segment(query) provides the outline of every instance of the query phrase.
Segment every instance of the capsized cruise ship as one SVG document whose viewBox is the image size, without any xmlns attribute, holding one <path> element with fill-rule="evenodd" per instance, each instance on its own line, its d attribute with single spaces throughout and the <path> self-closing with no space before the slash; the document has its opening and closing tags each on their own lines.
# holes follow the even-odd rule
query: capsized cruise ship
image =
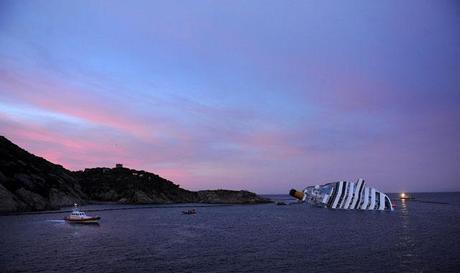
<svg viewBox="0 0 460 273">
<path fill-rule="evenodd" d="M 375 189 L 375 188 L 366 186 L 365 180 L 360 178 L 357 182 L 352 182 L 342 181 L 307 187 L 301 192 L 291 188 L 290 195 L 302 201 L 308 202 L 310 204 L 317 206 L 335 209 L 349 209 L 372 210 L 393 210 L 393 206 L 390 199 L 386 194 Z"/>
</svg>

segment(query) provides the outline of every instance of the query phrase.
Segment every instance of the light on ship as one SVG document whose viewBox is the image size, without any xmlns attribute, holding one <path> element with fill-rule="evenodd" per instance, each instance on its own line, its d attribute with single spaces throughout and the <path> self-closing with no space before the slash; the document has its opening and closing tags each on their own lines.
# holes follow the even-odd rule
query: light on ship
<svg viewBox="0 0 460 273">
<path fill-rule="evenodd" d="M 400 196 L 400 198 L 405 198 L 408 196 L 404 193 L 401 193 Z"/>
</svg>

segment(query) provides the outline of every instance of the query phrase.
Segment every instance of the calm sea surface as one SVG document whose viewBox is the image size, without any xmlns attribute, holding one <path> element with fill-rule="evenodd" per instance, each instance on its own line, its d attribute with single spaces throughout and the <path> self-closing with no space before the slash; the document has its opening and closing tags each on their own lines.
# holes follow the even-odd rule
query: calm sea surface
<svg viewBox="0 0 460 273">
<path fill-rule="evenodd" d="M 434 193 L 430 194 L 412 194 L 419 200 L 449 203 L 448 204 L 426 203 L 415 201 L 396 201 L 397 206 L 394 212 L 330 210 L 310 207 L 306 205 L 277 206 L 273 204 L 246 206 L 220 206 L 197 207 L 197 215 L 182 215 L 182 207 L 150 208 L 130 210 L 116 210 L 91 212 L 102 217 L 101 224 L 97 226 L 71 225 L 61 220 L 66 213 L 12 216 L 0 216 L 0 272 L 256 272 L 460 272 L 460 193 Z M 118 205 L 92 205 L 85 209 L 126 207 Z M 290 201 L 289 196 L 270 196 L 276 200 Z"/>
</svg>

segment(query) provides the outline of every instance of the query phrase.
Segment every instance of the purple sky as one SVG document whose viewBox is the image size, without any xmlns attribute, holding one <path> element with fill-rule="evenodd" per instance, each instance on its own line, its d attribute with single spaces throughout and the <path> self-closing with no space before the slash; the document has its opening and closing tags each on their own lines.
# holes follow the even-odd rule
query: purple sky
<svg viewBox="0 0 460 273">
<path fill-rule="evenodd" d="M 260 193 L 287 193 L 289 189 L 339 180 L 355 180 L 360 176 L 382 191 L 460 191 L 460 4 L 456 1 L 144 1 L 98 1 L 4 1 L 0 1 L 0 133 L 27 150 L 73 170 L 124 163 L 128 167 L 152 171 L 189 189 L 225 188 L 250 190 Z"/>
</svg>

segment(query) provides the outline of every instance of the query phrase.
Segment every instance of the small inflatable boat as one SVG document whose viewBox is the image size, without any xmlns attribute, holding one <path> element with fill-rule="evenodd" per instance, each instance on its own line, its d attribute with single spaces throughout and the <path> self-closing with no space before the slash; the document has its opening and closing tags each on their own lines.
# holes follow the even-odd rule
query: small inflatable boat
<svg viewBox="0 0 460 273">
<path fill-rule="evenodd" d="M 196 210 L 194 209 L 188 209 L 190 210 L 182 211 L 182 213 L 188 215 L 192 214 L 196 214 Z"/>
</svg>

